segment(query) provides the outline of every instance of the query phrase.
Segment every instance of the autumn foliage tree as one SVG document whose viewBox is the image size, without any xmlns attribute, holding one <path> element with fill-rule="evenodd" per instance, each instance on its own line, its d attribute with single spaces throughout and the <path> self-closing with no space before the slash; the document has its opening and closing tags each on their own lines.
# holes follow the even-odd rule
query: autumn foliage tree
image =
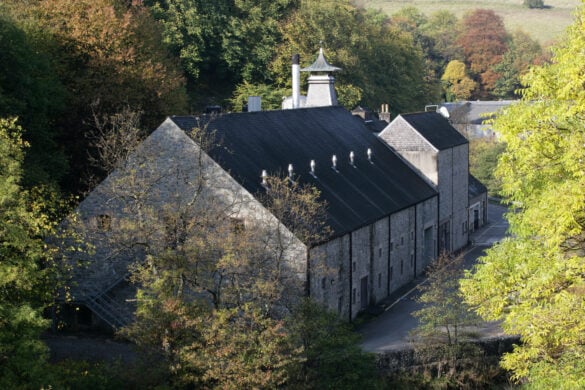
<svg viewBox="0 0 585 390">
<path fill-rule="evenodd" d="M 499 63 L 508 49 L 507 42 L 507 33 L 502 19 L 491 10 L 482 9 L 478 9 L 466 15 L 461 21 L 462 25 L 457 42 L 462 48 L 464 53 L 466 63 L 469 67 L 471 73 L 480 85 L 480 89 L 478 97 L 484 98 L 490 96 L 490 92 L 493 88 L 498 78 L 497 73 L 493 70 L 493 66 Z"/>
<path fill-rule="evenodd" d="M 443 84 L 443 88 L 445 92 L 445 97 L 446 101 L 451 101 L 466 100 L 470 99 L 478 84 L 469 77 L 468 78 L 466 67 L 464 63 L 457 60 L 452 60 L 447 66 L 444 73 L 441 78 Z"/>
<path fill-rule="evenodd" d="M 496 173 L 502 182 L 502 194 L 514 208 L 508 215 L 512 236 L 492 248 L 461 285 L 467 301 L 487 320 L 503 320 L 502 325 L 507 334 L 520 334 L 522 343 L 502 359 L 502 366 L 513 371 L 516 381 L 527 382 L 535 388 L 581 388 L 585 386 L 585 366 L 582 357 L 585 352 L 583 341 L 585 311 L 584 306 L 585 276 L 585 202 L 583 189 L 585 185 L 585 132 L 585 96 L 583 92 L 583 69 L 585 65 L 583 57 L 575 54 L 583 50 L 584 18 L 585 10 L 581 7 L 564 40 L 554 48 L 554 55 L 551 64 L 533 68 L 523 80 L 522 100 L 517 104 L 511 105 L 495 120 L 494 128 L 506 143 L 506 149 L 500 159 Z"/>
<path fill-rule="evenodd" d="M 61 182 L 70 191 L 83 191 L 83 180 L 90 169 L 86 163 L 88 144 L 86 137 L 92 126 L 94 113 L 109 116 L 128 108 L 135 111 L 143 111 L 142 125 L 151 129 L 171 112 L 184 112 L 186 108 L 186 98 L 182 74 L 162 43 L 159 26 L 153 19 L 147 9 L 141 6 L 129 6 L 126 1 L 114 0 L 82 1 L 71 2 L 60 0 L 22 2 L 14 0 L 7 0 L 4 5 L 18 26 L 23 26 L 28 35 L 42 41 L 42 51 L 54 71 L 51 75 L 59 81 L 60 94 L 54 94 L 54 104 L 59 103 L 63 110 L 45 125 L 51 128 L 64 152 L 69 158 L 70 170 Z M 33 80 L 43 80 L 40 76 L 31 75 Z"/>
</svg>

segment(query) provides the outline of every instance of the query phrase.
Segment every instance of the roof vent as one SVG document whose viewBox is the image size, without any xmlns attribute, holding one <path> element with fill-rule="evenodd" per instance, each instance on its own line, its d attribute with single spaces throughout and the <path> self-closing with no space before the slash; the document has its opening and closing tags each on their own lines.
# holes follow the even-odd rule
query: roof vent
<svg viewBox="0 0 585 390">
<path fill-rule="evenodd" d="M 355 155 L 353 151 L 350 151 L 349 155 L 350 163 L 354 168 L 355 166 Z"/>
<path fill-rule="evenodd" d="M 337 159 L 336 155 L 333 155 L 332 158 L 332 169 L 336 171 L 336 172 L 338 171 L 337 168 Z"/>
<path fill-rule="evenodd" d="M 317 177 L 315 173 L 315 171 L 316 165 L 315 160 L 311 160 L 310 163 L 310 173 L 314 178 L 318 178 Z"/>
<path fill-rule="evenodd" d="M 248 99 L 248 112 L 257 112 L 262 110 L 261 105 L 261 97 L 259 96 L 249 96 Z"/>
<path fill-rule="evenodd" d="M 367 157 L 369 162 L 372 163 L 373 163 L 372 159 L 373 153 L 370 147 L 369 149 L 368 147 L 367 152 Z"/>
</svg>

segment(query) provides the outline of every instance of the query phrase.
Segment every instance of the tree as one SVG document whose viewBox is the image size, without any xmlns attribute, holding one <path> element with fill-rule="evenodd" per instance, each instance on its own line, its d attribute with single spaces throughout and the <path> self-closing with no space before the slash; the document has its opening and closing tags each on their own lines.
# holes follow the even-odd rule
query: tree
<svg viewBox="0 0 585 390">
<path fill-rule="evenodd" d="M 32 193 L 23 189 L 20 185 L 23 173 L 22 165 L 26 143 L 22 141 L 23 129 L 16 124 L 16 119 L 0 119 L 0 384 L 3 388 L 40 387 L 48 383 L 47 360 L 49 351 L 40 339 L 41 332 L 47 328 L 48 321 L 42 318 L 42 313 L 51 300 L 51 256 L 55 250 L 42 240 L 54 227 L 50 220 L 41 212 L 44 207 L 41 200 L 33 197 Z"/>
<path fill-rule="evenodd" d="M 477 83 L 467 76 L 466 67 L 464 63 L 458 60 L 454 60 L 449 62 L 441 79 L 445 93 L 446 101 L 451 101 L 466 100 L 470 98 L 477 87 Z"/>
<path fill-rule="evenodd" d="M 136 321 L 123 332 L 149 355 L 156 356 L 170 383 L 189 386 L 241 388 L 277 386 L 285 382 L 292 351 L 283 327 L 283 320 L 304 294 L 302 261 L 293 257 L 299 253 L 298 242 L 311 243 L 322 238 L 324 212 L 316 191 L 290 182 L 288 178 L 266 178 L 268 191 L 262 197 L 264 206 L 271 213 L 259 211 L 256 219 L 244 223 L 238 213 L 250 200 L 236 191 L 233 199 L 215 194 L 214 180 L 222 180 L 204 169 L 211 167 L 204 151 L 216 146 L 212 131 L 199 129 L 190 134 L 199 147 L 190 150 L 191 142 L 178 143 L 185 151 L 164 147 L 163 142 L 148 139 L 116 169 L 99 189 L 108 200 L 108 206 L 121 211 L 112 223 L 108 234 L 96 233 L 96 250 L 108 249 L 107 256 L 117 273 L 123 274 L 122 266 L 131 262 L 131 279 L 138 287 Z M 103 270 L 100 265 L 84 271 L 88 280 L 97 280 Z M 187 159 L 196 165 L 176 163 Z M 169 166 L 168 152 L 175 158 Z M 105 269 L 106 275 L 111 275 L 113 269 Z M 77 295 L 90 283 L 84 283 Z M 101 246 L 100 239 L 107 241 Z"/>
<path fill-rule="evenodd" d="M 470 173 L 480 180 L 488 189 L 489 196 L 499 196 L 501 191 L 501 182 L 495 175 L 498 160 L 505 149 L 505 144 L 496 139 L 483 137 L 470 140 L 469 165 Z"/>
<path fill-rule="evenodd" d="M 523 342 L 501 360 L 503 367 L 513 371 L 515 380 L 525 381 L 538 388 L 578 388 L 584 386 L 585 366 L 581 357 L 585 351 L 582 341 L 582 335 L 585 328 L 583 302 L 585 261 L 583 257 L 585 209 L 583 195 L 584 178 L 585 102 L 582 85 L 583 58 L 574 54 L 583 49 L 584 9 L 580 8 L 575 22 L 569 29 L 565 40 L 555 47 L 551 64 L 533 68 L 523 79 L 522 101 L 509 107 L 495 120 L 494 128 L 506 143 L 506 149 L 498 164 L 497 175 L 502 181 L 502 192 L 509 204 L 516 206 L 508 216 L 512 236 L 492 248 L 462 283 L 462 289 L 468 302 L 486 319 L 503 321 L 502 325 L 507 334 L 520 334 Z"/>
<path fill-rule="evenodd" d="M 12 14 L 11 8 L 5 4 L 0 4 L 0 50 L 3 54 L 0 63 L 0 117 L 18 117 L 20 125 L 26 130 L 22 137 L 31 145 L 25 152 L 23 184 L 27 186 L 55 184 L 63 177 L 67 170 L 67 162 L 64 154 L 57 144 L 59 134 L 52 124 L 64 111 L 65 91 L 64 87 L 56 75 L 56 63 L 48 54 L 48 48 L 53 44 L 47 36 L 24 26 L 19 26 Z"/>
<path fill-rule="evenodd" d="M 343 69 L 336 73 L 336 86 L 340 102 L 347 108 L 353 108 L 357 102 L 373 107 L 392 99 L 392 105 L 397 112 L 420 109 L 428 100 L 432 100 L 421 76 L 424 72 L 424 63 L 421 50 L 414 45 L 410 36 L 389 25 L 384 17 L 371 11 L 367 12 L 354 6 L 348 0 L 332 2 L 304 1 L 301 5 L 281 27 L 284 41 L 277 51 L 277 55 L 271 66 L 275 75 L 275 84 L 280 87 L 290 87 L 290 59 L 292 54 L 299 53 L 302 61 L 308 65 L 314 60 L 320 46 L 324 46 L 325 53 L 329 62 Z"/>
<path fill-rule="evenodd" d="M 55 65 L 55 73 L 65 91 L 63 102 L 64 111 L 55 117 L 51 125 L 59 136 L 59 143 L 69 157 L 71 169 L 61 184 L 69 191 L 80 192 L 84 190 L 82 182 L 91 168 L 86 165 L 88 141 L 86 136 L 91 129 L 94 113 L 98 113 L 100 117 L 113 115 L 126 107 L 143 112 L 142 121 L 145 128 L 151 128 L 159 124 L 162 118 L 172 112 L 182 112 L 186 110 L 186 98 L 182 74 L 162 43 L 160 35 L 160 27 L 152 18 L 147 9 L 141 6 L 129 6 L 122 0 L 78 1 L 74 3 L 62 0 L 22 2 L 13 0 L 7 0 L 6 3 L 20 25 L 24 25 L 50 43 L 43 51 Z"/>
<path fill-rule="evenodd" d="M 502 99 L 509 98 L 517 98 L 516 91 L 521 88 L 520 77 L 526 73 L 531 65 L 535 64 L 542 59 L 542 50 L 538 42 L 534 40 L 527 34 L 521 31 L 517 31 L 511 35 L 509 46 L 509 50 L 504 55 L 501 62 L 494 66 L 494 71 L 500 75 L 494 86 L 493 93 L 494 96 Z"/>
<path fill-rule="evenodd" d="M 246 82 L 237 86 L 231 99 L 230 103 L 234 111 L 239 112 L 243 111 L 248 103 L 248 98 L 251 96 L 260 96 L 262 100 L 262 110 L 272 110 L 281 109 L 282 102 L 284 97 L 290 94 L 290 90 L 276 88 L 270 85 L 262 84 L 251 84 Z"/>
<path fill-rule="evenodd" d="M 376 388 L 380 383 L 376 368 L 374 355 L 362 351 L 359 345 L 359 336 L 348 323 L 341 322 L 336 313 L 328 312 L 317 303 L 307 298 L 302 301 L 295 309 L 292 316 L 287 321 L 289 336 L 293 345 L 298 349 L 295 362 L 289 366 L 290 379 L 287 387 L 295 389 L 351 389 L 359 387 L 368 388 Z"/>
<path fill-rule="evenodd" d="M 461 342 L 460 333 L 463 327 L 477 324 L 479 318 L 468 306 L 463 300 L 459 288 L 459 280 L 463 274 L 463 256 L 452 257 L 443 253 L 428 269 L 428 280 L 417 287 L 421 293 L 417 301 L 423 304 L 422 308 L 413 313 L 414 317 L 418 318 L 420 323 L 416 330 L 417 335 L 422 335 L 424 343 L 431 341 L 437 343 L 436 339 L 443 339 L 446 335 L 446 345 L 453 345 Z"/>
<path fill-rule="evenodd" d="M 480 89 L 478 97 L 489 97 L 494 86 L 498 78 L 497 74 L 492 70 L 493 66 L 500 62 L 503 55 L 508 50 L 507 43 L 507 33 L 502 18 L 497 15 L 492 10 L 478 9 L 468 14 L 461 20 L 462 26 L 457 42 L 463 49 L 465 57 L 465 61 L 474 77 L 480 84 Z"/>
<path fill-rule="evenodd" d="M 150 6 L 156 19 L 161 21 L 164 27 L 164 41 L 180 59 L 189 80 L 189 92 L 193 105 L 200 107 L 205 105 L 222 103 L 233 94 L 235 86 L 247 83 L 254 84 L 270 84 L 273 80 L 268 66 L 275 54 L 276 49 L 281 41 L 280 24 L 298 4 L 297 0 L 261 1 L 237 0 L 204 1 L 198 0 L 149 0 L 144 3 Z"/>
<path fill-rule="evenodd" d="M 435 60 L 441 69 L 449 62 L 456 59 L 460 60 L 464 59 L 459 46 L 455 44 L 458 33 L 459 21 L 456 15 L 446 10 L 442 10 L 431 13 L 426 23 L 422 26 L 423 32 L 433 40 L 433 52 L 435 56 Z"/>
</svg>

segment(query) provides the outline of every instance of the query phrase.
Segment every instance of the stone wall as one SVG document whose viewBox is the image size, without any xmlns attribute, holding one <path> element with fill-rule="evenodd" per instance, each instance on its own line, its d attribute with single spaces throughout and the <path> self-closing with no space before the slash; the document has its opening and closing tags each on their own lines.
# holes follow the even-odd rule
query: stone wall
<svg viewBox="0 0 585 390">
<path fill-rule="evenodd" d="M 433 352 L 432 348 L 417 349 L 411 346 L 406 346 L 402 349 L 398 349 L 377 354 L 377 363 L 379 370 L 387 374 L 404 372 L 409 373 L 421 373 L 425 371 L 436 371 L 440 370 L 447 371 L 453 368 L 453 361 L 459 367 L 467 365 L 473 360 L 480 361 L 493 358 L 492 363 L 496 364 L 503 354 L 512 351 L 514 345 L 520 343 L 519 336 L 507 336 L 494 338 L 479 340 L 468 343 L 472 346 L 479 347 L 479 354 L 474 356 L 464 353 L 470 349 L 462 345 L 461 352 L 457 355 L 455 359 L 448 359 L 442 354 L 438 348 Z"/>
<path fill-rule="evenodd" d="M 310 266 L 309 287 L 310 295 L 318 301 L 323 302 L 330 310 L 337 311 L 341 318 L 353 319 L 367 306 L 375 305 L 408 283 L 423 272 L 425 267 L 436 257 L 436 238 L 438 207 L 437 196 L 424 202 L 400 211 L 346 235 L 334 239 L 310 250 Z M 429 229 L 430 239 L 425 242 L 425 229 Z"/>
</svg>

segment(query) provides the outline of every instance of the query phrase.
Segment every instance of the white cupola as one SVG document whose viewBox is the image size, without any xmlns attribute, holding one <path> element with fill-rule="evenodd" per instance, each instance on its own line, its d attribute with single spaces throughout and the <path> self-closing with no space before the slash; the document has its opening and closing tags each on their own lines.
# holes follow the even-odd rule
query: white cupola
<svg viewBox="0 0 585 390">
<path fill-rule="evenodd" d="M 334 86 L 334 78 L 331 74 L 342 69 L 328 63 L 323 54 L 323 48 L 320 48 L 319 54 L 315 62 L 306 68 L 300 69 L 299 62 L 299 55 L 295 54 L 292 58 L 292 95 L 284 99 L 282 105 L 282 109 L 290 109 L 306 107 L 313 107 L 332 106 L 338 104 Z M 308 79 L 308 91 L 306 97 L 300 94 L 300 71 L 312 73 Z"/>
<path fill-rule="evenodd" d="M 300 70 L 306 72 L 312 72 L 308 80 L 308 89 L 305 107 L 312 107 L 333 106 L 338 104 L 334 86 L 334 81 L 335 79 L 331 74 L 342 69 L 328 63 L 323 54 L 323 48 L 320 48 L 319 54 L 317 59 L 313 64 Z"/>
</svg>

